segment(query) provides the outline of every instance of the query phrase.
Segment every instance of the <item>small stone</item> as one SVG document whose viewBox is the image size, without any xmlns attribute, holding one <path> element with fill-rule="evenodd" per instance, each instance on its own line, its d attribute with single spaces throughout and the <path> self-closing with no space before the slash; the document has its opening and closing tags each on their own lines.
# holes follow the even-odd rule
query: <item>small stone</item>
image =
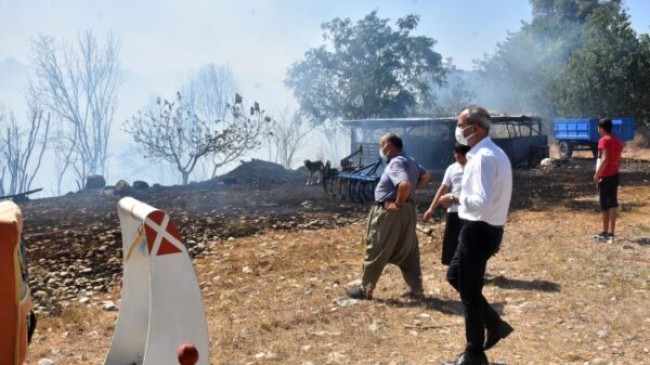
<svg viewBox="0 0 650 365">
<path fill-rule="evenodd" d="M 596 357 L 598 358 L 594 358 L 590 363 L 590 365 L 608 365 L 611 363 L 607 360 L 602 358 Z"/>
<path fill-rule="evenodd" d="M 605 329 L 597 332 L 597 336 L 602 339 L 602 338 L 606 338 L 609 337 L 609 331 Z"/>
<path fill-rule="evenodd" d="M 108 301 L 104 301 L 102 305 L 102 309 L 105 311 L 117 311 L 118 309 L 116 305 L 111 301 L 110 300 Z"/>
</svg>

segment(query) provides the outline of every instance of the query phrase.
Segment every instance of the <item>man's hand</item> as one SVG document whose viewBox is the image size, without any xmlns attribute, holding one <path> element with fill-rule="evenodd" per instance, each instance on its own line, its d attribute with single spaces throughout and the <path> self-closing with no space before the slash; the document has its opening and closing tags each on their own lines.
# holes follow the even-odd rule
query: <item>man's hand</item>
<svg viewBox="0 0 650 365">
<path fill-rule="evenodd" d="M 429 209 L 424 213 L 423 220 L 425 221 L 429 221 L 433 215 L 435 210 Z"/>
<path fill-rule="evenodd" d="M 454 203 L 454 198 L 452 193 L 450 193 L 443 195 L 440 199 L 440 204 L 446 208 L 447 208 L 451 207 Z"/>
<path fill-rule="evenodd" d="M 384 206 L 386 210 L 396 212 L 394 211 L 398 211 L 402 208 L 399 206 L 398 206 L 396 202 L 386 202 L 384 205 Z"/>
<path fill-rule="evenodd" d="M 602 179 L 602 178 L 597 175 L 599 174 L 595 174 L 593 178 L 593 180 L 595 184 L 599 184 Z"/>
</svg>

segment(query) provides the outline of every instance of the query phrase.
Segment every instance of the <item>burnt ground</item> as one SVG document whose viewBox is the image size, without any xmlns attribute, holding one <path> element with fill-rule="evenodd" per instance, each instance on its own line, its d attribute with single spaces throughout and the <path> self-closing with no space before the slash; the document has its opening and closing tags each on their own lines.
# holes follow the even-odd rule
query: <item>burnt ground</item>
<svg viewBox="0 0 650 365">
<path fill-rule="evenodd" d="M 342 201 L 326 195 L 319 185 L 305 186 L 306 171 L 291 171 L 267 162 L 254 160 L 242 165 L 230 173 L 215 180 L 183 186 L 157 187 L 130 191 L 128 195 L 165 211 L 169 214 L 194 257 L 209 255 L 210 242 L 224 242 L 233 238 L 248 236 L 267 230 L 291 231 L 341 227 L 365 219 L 369 204 Z M 109 189 L 84 191 L 60 197 L 34 200 L 21 204 L 25 220 L 24 237 L 30 262 L 30 284 L 38 313 L 56 315 L 67 302 L 77 301 L 80 297 L 109 292 L 118 284 L 122 269 L 121 237 L 116 207 L 121 196 Z M 594 203 L 584 203 L 581 197 L 596 195 L 596 191 L 591 179 L 594 161 L 590 159 L 575 159 L 559 166 L 515 171 L 515 177 L 512 210 L 542 210 L 547 206 L 563 202 L 573 210 L 594 210 Z M 650 177 L 650 162 L 641 160 L 626 160 L 623 167 L 622 185 L 647 184 Z M 438 186 L 442 176 L 438 173 L 428 188 L 417 193 L 420 214 L 424 211 Z"/>
<path fill-rule="evenodd" d="M 342 300 L 346 288 L 358 281 L 365 246 L 363 240 L 368 204 L 344 202 L 325 195 L 319 186 L 305 186 L 305 171 L 288 171 L 269 163 L 254 160 L 216 181 L 177 187 L 157 187 L 128 194 L 168 212 L 191 250 L 208 321 L 209 362 L 216 365 L 321 364 L 414 365 L 440 363 L 457 357 L 464 343 L 462 305 L 445 280 L 445 268 L 440 265 L 440 238 L 445 225 L 440 222 L 422 224 L 431 234 L 418 231 L 426 297 L 420 302 L 399 297 L 404 285 L 399 270 L 389 264 L 371 302 Z M 515 170 L 514 197 L 501 251 L 490 261 L 484 294 L 516 331 L 487 355 L 498 364 L 647 364 L 649 332 L 647 306 L 650 296 L 650 204 L 650 154 L 643 149 L 643 161 L 625 160 L 623 167 L 617 239 L 612 244 L 596 243 L 591 237 L 600 227 L 595 188 L 591 182 L 594 160 L 578 158 L 552 169 Z M 120 307 L 121 243 L 116 208 L 119 196 L 92 190 L 57 198 L 41 199 L 21 205 L 26 218 L 24 235 L 31 261 L 31 285 L 40 319 L 25 364 L 51 363 L 76 365 L 101 364 L 112 337 Z M 439 172 L 428 189 L 417 192 L 418 210 L 422 214 L 442 178 Z"/>
</svg>

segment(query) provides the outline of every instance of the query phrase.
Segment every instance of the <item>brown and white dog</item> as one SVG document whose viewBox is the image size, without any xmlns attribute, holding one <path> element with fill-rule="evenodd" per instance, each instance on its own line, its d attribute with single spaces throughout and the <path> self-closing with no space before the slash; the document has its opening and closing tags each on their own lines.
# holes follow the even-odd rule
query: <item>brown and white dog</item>
<svg viewBox="0 0 650 365">
<path fill-rule="evenodd" d="M 305 185 L 319 184 L 323 181 L 324 169 L 324 165 L 322 161 L 318 160 L 316 161 L 304 160 L 304 164 L 309 174 L 308 178 Z M 318 174 L 315 180 L 314 178 L 314 174 Z"/>
</svg>

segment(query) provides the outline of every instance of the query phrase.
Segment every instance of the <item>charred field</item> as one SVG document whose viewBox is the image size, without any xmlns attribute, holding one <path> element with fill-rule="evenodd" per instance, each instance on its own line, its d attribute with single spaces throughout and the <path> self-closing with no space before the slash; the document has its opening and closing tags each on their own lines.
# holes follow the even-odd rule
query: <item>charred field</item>
<svg viewBox="0 0 650 365">
<path fill-rule="evenodd" d="M 457 295 L 445 281 L 440 258 L 441 220 L 421 224 L 431 230 L 431 235 L 419 233 L 426 298 L 417 302 L 398 297 L 405 287 L 398 269 L 389 266 L 380 280 L 374 301 L 350 302 L 340 300 L 347 286 L 360 277 L 367 204 L 342 201 L 326 195 L 319 185 L 304 186 L 307 175 L 304 171 L 285 171 L 264 163 L 251 163 L 225 179 L 172 187 L 153 187 L 128 194 L 169 213 L 191 253 L 203 294 L 209 328 L 210 364 L 436 364 L 456 358 L 464 343 L 462 310 Z M 600 227 L 591 159 L 577 158 L 553 168 L 516 170 L 513 200 L 501 252 L 489 262 L 484 294 L 515 328 L 515 332 L 487 354 L 491 361 L 509 364 L 642 364 L 650 355 L 650 320 L 646 306 L 650 298 L 650 162 L 644 158 L 626 160 L 622 168 L 618 238 L 613 244 L 596 244 L 591 237 Z M 61 197 L 33 200 L 21 205 L 25 219 L 24 237 L 30 262 L 30 285 L 40 319 L 26 364 L 36 364 L 44 357 L 58 364 L 101 364 L 109 346 L 118 312 L 102 309 L 109 300 L 119 308 L 122 261 L 121 239 L 116 205 L 121 196 L 84 191 Z M 443 177 L 437 173 L 428 188 L 416 194 L 420 218 Z"/>
</svg>

